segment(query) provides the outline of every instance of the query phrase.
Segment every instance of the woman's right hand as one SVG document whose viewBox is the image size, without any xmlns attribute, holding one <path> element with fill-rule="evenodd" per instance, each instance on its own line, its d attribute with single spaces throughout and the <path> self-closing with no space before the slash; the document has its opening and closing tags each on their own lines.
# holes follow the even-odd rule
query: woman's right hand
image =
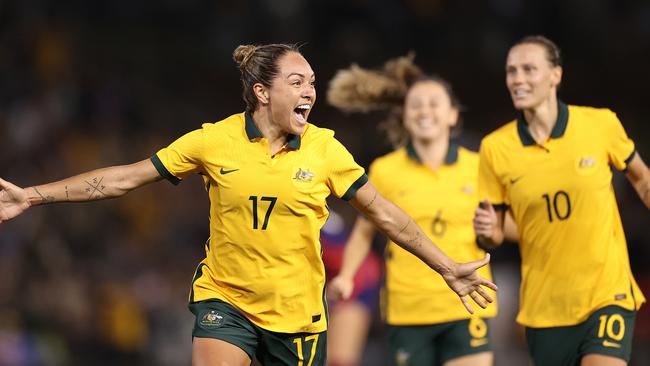
<svg viewBox="0 0 650 366">
<path fill-rule="evenodd" d="M 330 297 L 335 300 L 345 300 L 349 299 L 354 289 L 354 279 L 339 275 L 332 279 L 327 286 L 327 290 Z"/>
<path fill-rule="evenodd" d="M 27 194 L 25 190 L 6 181 L 0 178 L 0 223 L 11 219 L 19 215 L 28 208 L 30 207 Z"/>
<path fill-rule="evenodd" d="M 463 304 L 470 314 L 475 313 L 467 298 L 469 296 L 482 308 L 486 308 L 493 300 L 489 293 L 485 291 L 484 286 L 497 292 L 497 286 L 492 282 L 480 276 L 476 271 L 480 268 L 488 264 L 491 256 L 487 254 L 483 259 L 466 263 L 457 263 L 450 272 L 443 274 L 442 277 L 450 288 L 457 293 Z"/>
</svg>

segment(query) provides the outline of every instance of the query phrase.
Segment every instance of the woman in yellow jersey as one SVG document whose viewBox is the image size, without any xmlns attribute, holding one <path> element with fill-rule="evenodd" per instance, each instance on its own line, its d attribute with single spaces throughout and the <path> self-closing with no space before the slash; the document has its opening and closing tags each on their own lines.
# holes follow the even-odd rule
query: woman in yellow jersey
<svg viewBox="0 0 650 366">
<path fill-rule="evenodd" d="M 482 140 L 480 152 L 479 193 L 485 204 L 476 210 L 474 227 L 481 243 L 490 248 L 501 244 L 504 212 L 510 211 L 519 229 L 522 277 L 518 322 L 525 326 L 530 354 L 536 366 L 563 366 L 624 365 L 629 361 L 635 314 L 645 300 L 631 273 L 625 239 L 612 186 L 612 167 L 623 171 L 638 192 L 646 206 L 650 207 L 650 173 L 614 113 L 607 109 L 566 105 L 557 98 L 557 90 L 562 78 L 560 51 L 553 42 L 542 36 L 529 36 L 516 43 L 509 51 L 506 63 L 506 83 L 515 108 L 520 112 L 519 117 L 488 135 Z"/>
<path fill-rule="evenodd" d="M 326 197 L 331 194 L 346 200 L 366 215 L 394 240 L 439 272 L 471 312 L 469 296 L 483 308 L 492 297 L 481 286 L 496 287 L 474 271 L 490 262 L 488 258 L 459 265 L 431 242 L 406 214 L 375 191 L 364 172 L 330 130 L 319 128 L 306 121 L 316 100 L 314 71 L 295 45 L 272 44 L 239 46 L 232 54 L 240 69 L 246 110 L 186 134 L 148 159 L 129 165 L 111 167 L 92 171 L 52 183 L 23 189 L 0 179 L 0 223 L 13 218 L 31 206 L 64 201 L 89 201 L 121 196 L 137 188 L 165 178 L 176 184 L 194 172 L 202 175 L 210 200 L 210 239 L 206 245 L 206 257 L 197 267 L 190 293 L 190 309 L 196 315 L 193 333 L 193 365 L 248 365 L 255 356 L 263 364 L 282 365 L 324 365 L 325 359 L 327 318 L 324 291 L 325 278 L 318 233 L 328 216 Z"/>
<path fill-rule="evenodd" d="M 477 191 L 478 155 L 457 145 L 451 138 L 452 132 L 458 124 L 461 106 L 449 83 L 440 78 L 423 75 L 410 56 L 389 61 L 381 71 L 364 70 L 356 66 L 340 71 L 331 82 L 328 94 L 329 103 L 347 112 L 354 111 L 389 110 L 389 118 L 386 123 L 390 139 L 396 150 L 375 160 L 370 166 L 369 179 L 381 194 L 398 205 L 408 213 L 432 240 L 455 260 L 466 261 L 480 259 L 486 254 L 477 247 L 472 226 L 473 212 L 479 201 Z M 472 316 L 468 314 L 455 296 L 450 296 L 443 281 L 396 244 L 390 240 L 386 248 L 386 283 L 383 292 L 383 314 L 388 327 L 390 365 L 443 366 L 486 366 L 492 364 L 492 354 L 486 318 L 495 317 L 496 304 Z M 342 270 L 327 288 L 334 295 L 347 299 L 353 288 L 353 278 L 363 259 L 368 253 L 376 230 L 371 221 L 359 215 L 345 249 Z M 486 266 L 479 271 L 486 278 L 491 278 L 490 269 Z"/>
</svg>

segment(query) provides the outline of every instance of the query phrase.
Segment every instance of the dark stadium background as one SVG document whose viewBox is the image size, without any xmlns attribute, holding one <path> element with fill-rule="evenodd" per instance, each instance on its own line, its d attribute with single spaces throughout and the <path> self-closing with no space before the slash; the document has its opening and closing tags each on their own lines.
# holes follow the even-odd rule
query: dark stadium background
<svg viewBox="0 0 650 366">
<path fill-rule="evenodd" d="M 379 67 L 385 59 L 415 51 L 417 64 L 450 80 L 466 108 L 462 143 L 475 150 L 483 135 L 515 116 L 504 83 L 504 61 L 509 45 L 526 34 L 541 33 L 555 40 L 565 52 L 565 70 L 561 98 L 573 104 L 609 107 L 616 111 L 646 162 L 650 161 L 650 69 L 650 2 L 646 0 L 483 0 L 350 0 L 126 1 L 0 0 L 0 177 L 22 186 L 52 181 L 93 168 L 134 162 L 148 157 L 184 132 L 243 110 L 237 70 L 230 54 L 239 43 L 306 42 L 303 50 L 316 73 L 320 100 L 311 116 L 312 122 L 332 129 L 363 166 L 390 149 L 375 127 L 381 115 L 344 115 L 325 104 L 325 89 L 334 72 L 355 62 L 367 67 Z M 117 200 L 82 204 L 62 204 L 32 209 L 14 221 L 0 225 L 0 365 L 189 365 L 192 317 L 186 307 L 189 284 L 207 236 L 208 201 L 198 176 L 177 187 L 162 182 Z M 512 244 L 494 252 L 494 272 L 500 288 L 501 314 L 493 323 L 497 365 L 527 365 L 522 329 L 513 322 L 519 281 L 517 248 Z M 633 270 L 646 295 L 650 295 L 650 216 L 623 175 L 616 173 L 614 183 L 626 231 Z M 650 312 L 647 305 L 638 315 L 632 365 L 650 365 Z M 384 365 L 382 326 L 374 325 L 363 365 Z M 352 212 L 338 201 L 331 204 L 352 222 Z"/>
</svg>

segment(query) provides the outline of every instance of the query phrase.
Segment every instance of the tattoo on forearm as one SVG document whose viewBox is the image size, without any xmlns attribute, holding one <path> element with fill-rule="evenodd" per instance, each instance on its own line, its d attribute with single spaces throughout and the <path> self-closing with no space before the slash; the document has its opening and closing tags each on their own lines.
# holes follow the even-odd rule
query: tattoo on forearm
<svg viewBox="0 0 650 366">
<path fill-rule="evenodd" d="M 409 219 L 402 229 L 398 232 L 397 236 L 398 236 L 408 227 L 411 222 L 411 221 L 410 217 Z"/>
<path fill-rule="evenodd" d="M 33 187 L 34 191 L 38 194 L 44 203 L 51 203 L 55 201 L 55 198 L 52 196 L 48 196 L 46 197 L 41 194 L 36 187 Z"/>
<path fill-rule="evenodd" d="M 435 263 L 437 264 L 433 264 L 433 267 L 432 267 L 437 273 L 442 274 L 444 270 L 444 267 L 442 265 Z"/>
<path fill-rule="evenodd" d="M 404 241 L 404 243 L 408 246 L 413 248 L 417 248 L 421 246 L 421 240 L 420 231 L 415 231 L 414 236 Z M 402 233 L 406 231 L 406 230 L 412 222 L 412 219 L 409 218 L 407 222 L 398 233 L 397 236 L 399 237 Z"/>
<path fill-rule="evenodd" d="M 375 201 L 377 196 L 377 192 L 375 190 L 374 195 L 370 202 L 365 205 L 364 208 L 364 209 L 368 209 L 374 202 Z"/>
<path fill-rule="evenodd" d="M 84 190 L 89 194 L 87 199 L 98 199 L 106 197 L 104 190 L 106 186 L 102 184 L 103 177 L 99 178 L 99 179 L 95 177 L 91 182 L 85 180 L 85 182 L 89 187 Z"/>
<path fill-rule="evenodd" d="M 420 233 L 418 232 L 416 232 L 414 237 L 406 241 L 406 244 L 414 248 L 419 248 L 421 245 L 421 240 Z"/>
<path fill-rule="evenodd" d="M 69 200 L 69 196 L 68 187 L 67 185 L 65 186 L 66 200 L 70 201 Z"/>
</svg>

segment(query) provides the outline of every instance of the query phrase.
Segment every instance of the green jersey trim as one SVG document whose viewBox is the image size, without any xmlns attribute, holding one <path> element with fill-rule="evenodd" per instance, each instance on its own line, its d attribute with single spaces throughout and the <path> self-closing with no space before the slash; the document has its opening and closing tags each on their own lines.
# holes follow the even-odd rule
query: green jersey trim
<svg viewBox="0 0 650 366">
<path fill-rule="evenodd" d="M 367 183 L 368 182 L 368 178 L 366 174 L 365 173 L 355 181 L 345 193 L 341 198 L 342 199 L 346 201 L 348 201 L 356 194 L 357 190 Z"/>
<path fill-rule="evenodd" d="M 255 124 L 251 114 L 247 110 L 245 113 L 245 129 L 247 137 L 251 141 L 263 137 L 262 133 Z M 301 145 L 301 138 L 299 135 L 289 134 L 287 138 L 287 146 L 293 149 L 300 149 Z"/>
<path fill-rule="evenodd" d="M 569 113 L 568 106 L 564 103 L 558 100 L 558 117 L 549 137 L 557 139 L 563 137 L 568 124 Z M 517 120 L 517 130 L 521 141 L 524 146 L 529 146 L 537 144 L 528 130 L 528 124 L 522 111 Z"/>
<path fill-rule="evenodd" d="M 155 153 L 150 159 L 152 162 L 154 166 L 160 175 L 162 177 L 166 179 L 172 183 L 172 184 L 177 185 L 182 181 L 178 178 L 171 174 L 163 164 L 160 159 Z"/>
<path fill-rule="evenodd" d="M 446 156 L 445 157 L 444 164 L 449 165 L 456 163 L 458 159 L 458 152 L 459 146 L 455 141 L 450 141 Z M 415 149 L 412 141 L 409 141 L 406 147 L 407 155 L 414 160 L 422 164 L 422 160 Z"/>
</svg>

